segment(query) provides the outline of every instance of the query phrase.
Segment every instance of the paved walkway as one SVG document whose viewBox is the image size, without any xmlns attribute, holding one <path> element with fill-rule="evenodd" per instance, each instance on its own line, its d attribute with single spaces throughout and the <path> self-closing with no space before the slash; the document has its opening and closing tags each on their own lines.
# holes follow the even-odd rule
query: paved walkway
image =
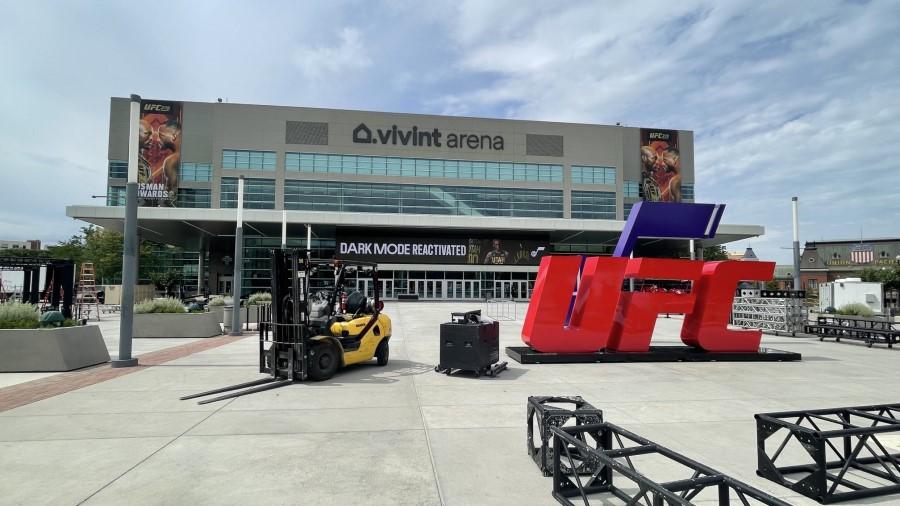
<svg viewBox="0 0 900 506">
<path fill-rule="evenodd" d="M 797 363 L 720 363 L 511 365 L 497 378 L 436 374 L 432 369 L 438 358 L 438 323 L 448 320 L 450 312 L 478 307 L 467 303 L 388 303 L 386 311 L 395 320 L 389 366 L 353 366 L 328 382 L 300 384 L 209 405 L 177 400 L 181 395 L 258 378 L 256 343 L 251 337 L 208 349 L 0 413 L 0 502 L 7 504 L 277 504 L 552 505 L 550 479 L 542 476 L 525 452 L 525 402 L 528 395 L 581 395 L 605 411 L 605 418 L 799 505 L 815 504 L 755 475 L 756 458 L 754 412 L 900 401 L 891 381 L 896 377 L 900 350 L 788 337 L 764 337 L 764 346 L 802 352 L 805 360 Z M 659 319 L 654 340 L 660 344 L 676 342 L 680 319 Z M 501 346 L 518 345 L 520 322 L 501 322 Z M 651 477 L 665 480 L 665 470 L 650 461 Z M 847 504 L 891 504 L 894 498 Z M 895 451 L 900 451 L 900 439 L 884 440 Z"/>
</svg>

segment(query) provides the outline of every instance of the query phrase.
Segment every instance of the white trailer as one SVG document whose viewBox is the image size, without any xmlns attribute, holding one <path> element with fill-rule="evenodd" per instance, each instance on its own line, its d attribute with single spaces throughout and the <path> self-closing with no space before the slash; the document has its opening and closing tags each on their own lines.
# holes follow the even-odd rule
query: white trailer
<svg viewBox="0 0 900 506">
<path fill-rule="evenodd" d="M 854 303 L 860 303 L 870 308 L 875 314 L 883 314 L 883 296 L 882 283 L 872 282 L 862 282 L 860 278 L 845 278 L 819 285 L 819 300 L 820 310 L 825 311 L 828 307 L 837 309 L 847 304 Z"/>
</svg>

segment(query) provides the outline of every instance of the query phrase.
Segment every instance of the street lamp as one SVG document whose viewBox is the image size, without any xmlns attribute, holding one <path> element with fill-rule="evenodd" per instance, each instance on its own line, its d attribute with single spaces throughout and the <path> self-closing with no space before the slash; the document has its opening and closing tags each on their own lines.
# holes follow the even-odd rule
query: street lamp
<svg viewBox="0 0 900 506">
<path fill-rule="evenodd" d="M 118 359 L 111 361 L 111 368 L 131 367 L 138 365 L 138 359 L 132 357 L 134 291 L 137 280 L 137 232 L 138 184 L 137 180 L 138 172 L 138 136 L 141 96 L 132 94 L 130 98 L 130 118 L 128 162 L 128 170 L 126 187 L 124 241 L 123 247 L 122 290 Z"/>
</svg>

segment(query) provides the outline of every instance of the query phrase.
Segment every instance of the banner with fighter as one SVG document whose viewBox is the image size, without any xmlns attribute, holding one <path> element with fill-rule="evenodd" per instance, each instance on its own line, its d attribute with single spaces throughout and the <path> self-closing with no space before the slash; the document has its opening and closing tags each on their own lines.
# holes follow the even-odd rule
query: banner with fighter
<svg viewBox="0 0 900 506">
<path fill-rule="evenodd" d="M 673 130 L 641 129 L 641 164 L 642 178 L 640 190 L 642 200 L 649 201 L 681 202 L 681 169 L 678 142 L 678 132 Z"/>
<path fill-rule="evenodd" d="M 142 100 L 139 134 L 138 185 L 139 206 L 175 207 L 176 201 L 180 168 L 182 128 L 182 102 Z"/>
</svg>

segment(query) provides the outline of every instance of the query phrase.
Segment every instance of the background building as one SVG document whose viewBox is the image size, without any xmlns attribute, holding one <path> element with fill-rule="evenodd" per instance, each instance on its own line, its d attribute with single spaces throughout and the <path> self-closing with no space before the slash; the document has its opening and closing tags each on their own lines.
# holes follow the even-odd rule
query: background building
<svg viewBox="0 0 900 506">
<path fill-rule="evenodd" d="M 26 250 L 41 250 L 41 240 L 26 240 L 22 241 L 12 240 L 0 240 L 0 251 L 5 250 L 17 249 Z"/>
<path fill-rule="evenodd" d="M 865 239 L 806 242 L 801 258 L 801 282 L 808 293 L 818 293 L 818 286 L 823 283 L 850 277 L 859 277 L 863 271 L 869 269 L 884 270 L 900 268 L 900 238 L 873 238 Z M 884 304 L 886 308 L 900 308 L 900 296 L 896 289 L 886 289 L 884 295 Z"/>
<path fill-rule="evenodd" d="M 611 253 L 633 204 L 641 199 L 694 201 L 693 132 L 626 127 L 219 103 L 143 101 L 142 108 L 141 190 L 144 200 L 139 215 L 142 238 L 182 247 L 186 284 L 216 292 L 229 292 L 233 266 L 233 239 L 238 176 L 245 176 L 244 293 L 268 288 L 268 249 L 280 245 L 282 210 L 288 211 L 288 246 L 305 247 L 306 225 L 311 224 L 313 256 L 376 260 L 380 263 L 383 295 L 390 299 L 404 292 L 428 299 L 497 297 L 528 298 L 541 255 L 551 252 Z M 128 99 L 112 98 L 110 107 L 108 206 L 69 206 L 67 215 L 121 231 L 128 146 Z M 722 224 L 712 245 L 762 235 L 762 226 Z M 666 248 L 666 242 L 647 241 L 638 247 Z M 359 288 L 371 291 L 370 280 L 360 279 Z"/>
</svg>

